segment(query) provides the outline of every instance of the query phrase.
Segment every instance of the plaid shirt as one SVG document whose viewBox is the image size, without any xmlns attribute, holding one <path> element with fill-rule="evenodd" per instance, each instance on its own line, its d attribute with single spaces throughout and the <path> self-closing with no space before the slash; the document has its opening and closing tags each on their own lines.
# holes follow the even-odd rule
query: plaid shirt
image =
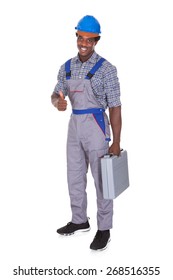
<svg viewBox="0 0 173 280">
<path fill-rule="evenodd" d="M 118 79 L 117 75 L 117 71 L 116 67 L 106 60 L 105 60 L 100 68 L 96 71 L 95 75 L 91 79 L 91 86 L 94 94 L 97 100 L 101 107 L 106 108 L 116 107 L 121 105 L 120 96 L 120 88 Z M 80 61 L 78 56 L 72 58 L 71 63 L 71 79 L 84 79 L 87 74 L 96 63 L 101 57 L 95 51 L 92 56 L 85 62 L 83 63 Z M 60 89 L 65 95 L 68 95 L 65 68 L 65 63 L 60 68 L 57 79 L 58 81 L 53 91 L 58 94 Z"/>
</svg>

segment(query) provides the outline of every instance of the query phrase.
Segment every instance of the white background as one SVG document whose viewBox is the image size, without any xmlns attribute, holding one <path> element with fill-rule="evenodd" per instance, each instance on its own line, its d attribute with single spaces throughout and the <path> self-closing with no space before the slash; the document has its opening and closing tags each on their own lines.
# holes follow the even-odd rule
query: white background
<svg viewBox="0 0 173 280">
<path fill-rule="evenodd" d="M 171 279 L 172 275 L 172 196 L 171 190 L 173 186 L 172 173 L 172 95 L 173 91 L 172 80 L 173 47 L 172 38 L 172 28 L 173 22 L 171 1 L 139 0 L 109 0 L 105 1 L 95 0 L 82 1 L 34 0 L 5 0 L 0 2 L 0 129 L 0 174 L 1 247 L 1 279 L 26 279 L 26 276 L 13 276 L 13 269 L 18 267 L 27 268 L 33 267 L 44 268 L 65 268 L 69 265 L 74 268 L 97 268 L 99 272 L 97 279 L 106 279 L 107 266 L 135 266 L 136 268 L 146 266 L 161 266 L 161 274 L 157 276 L 112 276 L 111 279 Z M 98 53 L 116 65 L 121 87 L 123 125 L 121 146 L 128 150 L 129 158 L 130 188 L 114 201 L 114 227 L 111 231 L 111 242 L 107 250 L 99 253 L 90 251 L 89 246 L 97 230 L 96 219 L 96 199 L 93 181 L 89 171 L 88 178 L 88 216 L 90 217 L 91 231 L 87 233 L 65 238 L 57 235 L 56 229 L 66 224 L 71 218 L 66 178 L 66 137 L 68 121 L 70 114 L 70 103 L 66 112 L 59 112 L 51 105 L 50 96 L 56 83 L 57 72 L 62 63 L 77 54 L 75 28 L 78 20 L 86 14 L 94 15 L 101 23 L 102 37 L 95 49 Z M 40 279 L 56 279 L 57 276 L 36 276 Z M 94 276 L 80 276 L 85 279 L 94 279 Z"/>
</svg>

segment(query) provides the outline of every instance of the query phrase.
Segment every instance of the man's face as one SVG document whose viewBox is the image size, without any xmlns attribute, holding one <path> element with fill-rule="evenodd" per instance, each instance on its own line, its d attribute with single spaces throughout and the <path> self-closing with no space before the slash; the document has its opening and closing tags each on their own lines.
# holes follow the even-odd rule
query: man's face
<svg viewBox="0 0 173 280">
<path fill-rule="evenodd" d="M 94 50 L 94 48 L 97 42 L 96 42 L 94 38 L 87 37 L 78 35 L 77 40 L 77 46 L 79 51 L 79 55 L 82 62 L 83 62 L 89 59 L 91 56 Z"/>
</svg>

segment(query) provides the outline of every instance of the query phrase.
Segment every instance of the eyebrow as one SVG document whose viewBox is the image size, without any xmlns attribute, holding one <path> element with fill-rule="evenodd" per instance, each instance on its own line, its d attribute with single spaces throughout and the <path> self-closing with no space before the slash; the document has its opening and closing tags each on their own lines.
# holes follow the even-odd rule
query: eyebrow
<svg viewBox="0 0 173 280">
<path fill-rule="evenodd" d="M 79 37 L 87 40 L 88 39 L 93 40 L 95 38 L 91 37 L 86 37 L 79 35 L 78 34 L 78 39 Z"/>
</svg>

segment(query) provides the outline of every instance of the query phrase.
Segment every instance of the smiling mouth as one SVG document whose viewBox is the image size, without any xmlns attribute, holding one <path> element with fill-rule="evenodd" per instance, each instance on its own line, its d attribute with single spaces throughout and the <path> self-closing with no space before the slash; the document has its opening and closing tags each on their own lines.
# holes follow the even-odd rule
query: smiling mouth
<svg viewBox="0 0 173 280">
<path fill-rule="evenodd" d="M 87 48 L 85 47 L 80 47 L 80 51 L 85 52 L 87 51 Z"/>
</svg>

